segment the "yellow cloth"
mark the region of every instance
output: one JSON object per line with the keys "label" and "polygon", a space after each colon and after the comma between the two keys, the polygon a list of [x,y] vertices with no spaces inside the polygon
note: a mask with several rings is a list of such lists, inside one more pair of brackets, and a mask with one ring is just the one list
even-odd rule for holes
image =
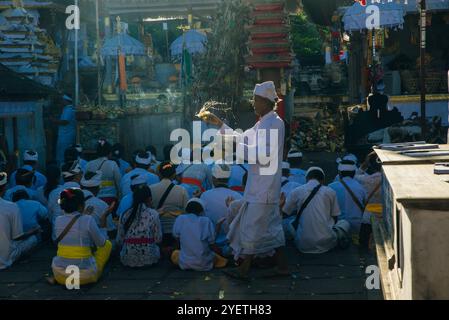
{"label": "yellow cloth", "polygon": [[67,246],[59,245],[58,247],[57,256],[60,257],[68,259],[87,259],[91,257],[92,257],[92,252],[90,247],[83,247]]}
{"label": "yellow cloth", "polygon": [[359,239],[359,235],[357,234],[353,234],[352,237],[352,243],[357,246],[360,244]]}
{"label": "yellow cloth", "polygon": [[115,186],[114,181],[102,181],[101,186],[102,188],[109,187],[113,187]]}
{"label": "yellow cloth", "polygon": [[366,208],[366,211],[374,214],[382,214],[383,212],[383,208],[382,204],[374,203],[376,204],[368,204]]}
{"label": "yellow cloth", "polygon": [[[214,262],[214,267],[217,268],[223,268],[227,266],[228,260],[225,258],[215,253]],[[172,263],[176,265],[177,266],[179,266],[179,262],[180,250],[176,250],[172,253],[171,258]]]}
{"label": "yellow cloth", "polygon": [[[112,249],[112,244],[108,239],[103,247],[98,247],[96,251],[92,256],[91,248],[87,247],[65,246],[58,245],[58,257],[69,259],[87,259],[93,256],[95,260],[97,269],[95,274],[92,274],[91,270],[80,270],[80,285],[85,285],[93,283],[96,283],[101,276],[103,272],[104,268],[110,257]],[[62,285],[66,285],[67,275],[61,270],[53,270],[54,275],[55,279],[58,283]]]}

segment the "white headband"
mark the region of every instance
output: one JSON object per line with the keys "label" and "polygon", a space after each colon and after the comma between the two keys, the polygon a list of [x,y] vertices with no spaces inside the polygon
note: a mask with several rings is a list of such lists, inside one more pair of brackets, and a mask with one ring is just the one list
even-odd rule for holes
{"label": "white headband", "polygon": [[312,167],[310,168],[309,168],[306,174],[306,178],[312,171],[318,171],[322,173],[324,176],[325,174],[325,172],[319,167]]}
{"label": "white headband", "polygon": [[133,186],[142,185],[147,183],[146,177],[143,175],[138,175],[131,178],[131,186]]}
{"label": "white headband", "polygon": [[25,152],[23,158],[24,161],[38,161],[38,153],[34,151],[28,150],[26,151]]}
{"label": "white headband", "polygon": [[138,154],[136,157],[135,161],[137,164],[146,165],[150,165],[152,161],[152,154],[149,152],[147,152],[147,158],[141,158]]}
{"label": "white headband", "polygon": [[289,159],[294,158],[301,158],[303,157],[303,153],[298,151],[299,152],[292,152],[288,154],[288,157]]}
{"label": "white headband", "polygon": [[339,163],[342,161],[351,161],[355,163],[359,162],[358,161],[358,159],[355,155],[351,154],[347,154],[349,155],[346,155],[342,158],[337,158],[336,162]]}
{"label": "white headband", "polygon": [[357,169],[356,165],[354,164],[342,164],[340,163],[338,167],[338,171],[343,172],[350,172],[354,171],[354,173]]}
{"label": "white headband", "polygon": [[0,186],[3,186],[7,184],[8,177],[7,173],[2,172],[1,174],[0,172]]}
{"label": "white headband", "polygon": [[68,95],[64,95],[63,98],[65,100],[69,102],[73,102],[72,97],[71,99]]}
{"label": "white headband", "polygon": [[231,175],[231,171],[230,166],[217,164],[213,166],[212,171],[212,175],[217,179],[229,179]]}
{"label": "white headband", "polygon": [[290,169],[291,168],[289,163],[287,162],[282,162],[282,167],[283,171],[285,169]]}
{"label": "white headband", "polygon": [[190,203],[197,203],[201,205],[204,211],[205,207],[205,205],[204,201],[198,198],[193,198],[191,199],[187,202],[186,208]]}

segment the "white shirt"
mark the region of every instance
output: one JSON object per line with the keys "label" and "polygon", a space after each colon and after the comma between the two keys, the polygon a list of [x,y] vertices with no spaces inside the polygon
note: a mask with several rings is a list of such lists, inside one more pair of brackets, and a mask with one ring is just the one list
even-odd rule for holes
{"label": "white shirt", "polygon": [[79,184],[75,182],[68,182],[63,185],[59,187],[54,190],[49,194],[48,205],[48,211],[50,219],[51,220],[53,225],[54,225],[55,219],[59,216],[63,215],[64,213],[60,206],[58,202],[59,201],[61,192],[67,189],[72,188],[80,188]]}
{"label": "white shirt", "polygon": [[140,168],[136,168],[124,175],[121,181],[121,196],[123,197],[127,195],[132,193],[131,186],[131,179],[133,176],[140,175],[144,175],[146,178],[147,185],[150,186],[154,184],[159,183],[160,181],[159,177],[152,173],[151,173],[147,170]]}
{"label": "white shirt", "polygon": [[[187,204],[188,200],[188,194],[185,188],[175,185],[167,197],[162,207],[166,207],[177,208],[184,210]],[[160,183],[154,184],[150,187],[152,195],[153,205],[154,208],[158,209],[159,204],[162,197],[168,189],[172,182],[168,179],[163,179]]]}
{"label": "white shirt", "polygon": [[228,184],[230,188],[235,187],[242,187],[243,185],[243,179],[246,173],[245,169],[248,170],[249,168],[247,164],[243,164],[239,165],[235,164],[231,166],[231,175]]}
{"label": "white shirt", "polygon": [[0,198],[0,270],[5,269],[11,266],[13,262],[10,258],[11,243],[13,239],[17,238],[23,234],[23,226],[19,208],[16,204],[6,201]]}
{"label": "white shirt", "polygon": [[[91,192],[87,190],[83,190],[83,191],[85,198],[85,208],[93,207],[93,211],[92,215],[97,223],[97,225],[100,225],[100,220],[101,218],[108,209],[109,207],[107,203],[100,199],[94,196]],[[108,220],[108,225],[107,229],[110,230],[114,230],[114,225],[110,223],[112,223],[113,222]],[[113,220],[110,216],[107,218],[111,218],[110,220]]]}
{"label": "white shirt", "polygon": [[290,174],[289,181],[298,183],[301,185],[307,184],[306,183],[306,171],[303,170],[298,168],[291,168],[290,170]]}
{"label": "white shirt", "polygon": [[[310,202],[301,215],[295,239],[295,243],[299,251],[306,253],[323,253],[328,251],[337,245],[337,237],[333,230],[335,223],[334,217],[340,216],[340,211],[335,191],[323,185],[318,192]],[[309,196],[314,188],[319,184],[317,180],[310,180],[308,183],[295,189],[287,199],[283,211],[289,215],[296,214],[299,210],[304,202]]]}
{"label": "white shirt", "polygon": [[[339,205],[341,209],[341,219],[347,220],[351,224],[351,233],[358,233],[360,228],[361,220],[362,222],[363,212],[359,207],[354,201],[351,196],[342,184],[342,183],[338,181],[331,184],[328,186],[336,192]],[[363,186],[358,182],[356,180],[346,176],[343,180],[353,192],[361,204],[366,204],[367,195],[365,190]]]}
{"label": "white shirt", "polygon": [[121,179],[121,175],[120,170],[116,162],[108,159],[106,157],[102,157],[92,161],[88,162],[86,166],[86,171],[94,172],[98,171],[102,171],[102,185],[98,197],[101,198],[118,197]]}
{"label": "white shirt", "polygon": [[14,199],[12,199],[15,192],[22,190],[26,191],[29,196],[31,200],[38,200],[38,196],[36,191],[32,189],[26,187],[22,185],[18,185],[14,187],[13,187],[5,192],[4,199],[8,201],[12,201]]}
{"label": "white shirt", "polygon": [[183,214],[177,218],[173,227],[173,236],[180,239],[181,251],[180,249],[179,266],[183,270],[209,271],[213,269],[214,263],[214,254],[209,246],[215,242],[215,233],[214,226],[211,220],[206,217],[201,217],[194,214]]}
{"label": "white shirt", "polygon": [[228,209],[226,205],[226,201],[228,198],[232,198],[235,200],[239,200],[243,198],[239,193],[224,187],[220,187],[207,191],[201,195],[201,200],[205,201],[205,216],[211,219],[211,221],[216,225],[219,221],[227,216]]}
{"label": "white shirt", "polygon": [[281,193],[284,193],[286,197],[287,198],[293,190],[302,185],[302,184],[295,182],[290,181],[290,179],[283,176],[281,180],[283,185],[281,188]]}
{"label": "white shirt", "polygon": [[[272,111],[264,116],[255,126],[244,133],[232,132],[236,136],[239,147],[244,149],[244,160],[249,163],[248,179],[244,195],[245,200],[250,203],[269,204],[278,204],[280,199],[281,189],[282,164],[285,133],[285,128],[284,121],[278,116],[276,112]],[[261,155],[271,159],[272,156],[276,161],[267,165],[263,165],[260,160]],[[274,130],[278,133],[275,145],[271,145],[271,134],[270,130]],[[259,145],[258,140],[262,138],[261,131],[265,129],[266,137],[263,141],[265,146]],[[225,124],[221,129],[221,134],[230,134],[226,131],[231,129]],[[272,173],[270,165],[275,167]],[[270,153],[272,148],[274,154]]]}
{"label": "white shirt", "polygon": [[[38,171],[35,171],[33,167],[29,165],[25,165],[21,168],[28,170],[29,171],[34,171],[34,176],[33,183],[31,187],[32,190],[36,190],[41,187],[45,186],[47,182],[47,178],[43,174]],[[12,188],[16,186],[16,178],[17,170],[12,173],[10,178],[9,187]]]}
{"label": "white shirt", "polygon": [[19,207],[23,224],[23,232],[27,232],[34,228],[39,226],[39,220],[48,219],[48,212],[47,208],[37,201],[31,200],[22,199],[16,203]]}

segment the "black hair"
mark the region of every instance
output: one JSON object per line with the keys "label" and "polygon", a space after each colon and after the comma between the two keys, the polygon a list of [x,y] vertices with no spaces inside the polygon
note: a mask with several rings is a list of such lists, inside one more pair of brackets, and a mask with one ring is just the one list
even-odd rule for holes
{"label": "black hair", "polygon": [[151,145],[150,145],[148,146],[147,146],[146,150],[147,152],[151,152],[151,154],[155,157],[157,157],[157,150],[155,146]]}
{"label": "black hair", "polygon": [[325,180],[325,175],[319,170],[313,170],[308,173],[306,178],[307,180],[308,181],[314,179],[320,181],[320,182]]}
{"label": "black hair", "polygon": [[291,173],[290,169],[282,169],[282,176],[285,177],[289,177],[290,175],[290,171]]}
{"label": "black hair", "polygon": [[[7,179],[7,175],[6,172],[0,172],[0,180]],[[7,187],[7,183],[4,183],[6,184],[0,186],[0,192],[4,191]]]}
{"label": "black hair", "polygon": [[374,151],[367,156],[367,161],[368,167],[366,171],[367,174],[371,175],[373,174],[381,171],[382,165],[376,153]]}
{"label": "black hair", "polygon": [[33,166],[37,164],[37,161],[31,160],[27,160],[23,162],[25,164],[23,165],[28,165]]}
{"label": "black hair", "polygon": [[133,203],[131,215],[129,217],[124,223],[124,227],[125,233],[126,234],[134,221],[136,217],[140,207],[144,204],[146,204],[148,200],[152,198],[152,195],[151,190],[148,185],[139,185],[133,192]]}
{"label": "black hair", "polygon": [[64,153],[64,162],[72,162],[72,163],[78,159],[79,155],[79,154],[75,147],[72,146],[72,147],[67,148]]}
{"label": "black hair", "polygon": [[[62,172],[69,172],[72,168],[75,162],[75,161],[72,162],[64,163],[61,169]],[[77,175],[71,175],[73,176],[63,178],[64,182],[70,182],[74,180],[76,176]]]}
{"label": "black hair", "polygon": [[192,214],[200,215],[203,211],[204,213],[204,209],[201,204],[195,201],[191,201],[186,207],[186,212]]}
{"label": "black hair", "polygon": [[119,159],[123,157],[124,153],[124,146],[122,144],[118,143],[114,144],[116,145],[113,145],[111,150],[114,158],[118,158]]}
{"label": "black hair", "polygon": [[[88,171],[84,174],[84,179],[88,181],[90,180],[98,174],[96,172]],[[92,193],[96,194],[99,192],[100,188],[100,186],[90,187],[81,186],[82,188],[82,189],[91,191]]]}
{"label": "black hair", "polygon": [[355,177],[355,173],[357,172],[354,171],[344,171],[340,172],[340,177],[343,178],[348,177],[353,178]]}
{"label": "black hair", "polygon": [[34,172],[21,168],[16,171],[16,177],[15,175],[16,183],[17,185],[30,186],[33,182],[34,176]]}
{"label": "black hair", "polygon": [[97,157],[108,157],[111,153],[112,148],[110,143],[103,139],[100,139],[97,145],[97,151],[96,149],[97,155]]}
{"label": "black hair", "polygon": [[85,203],[85,199],[83,191],[79,189],[75,188],[71,188],[65,190],[61,192],[60,197],[60,206],[63,211],[70,214],[80,210],[81,207],[84,207]]}
{"label": "black hair", "polygon": [[51,164],[47,166],[46,174],[47,182],[44,188],[44,195],[46,199],[48,199],[49,195],[53,190],[57,188],[60,182],[61,176],[61,172],[60,168],[56,165]]}
{"label": "black hair", "polygon": [[[340,177],[342,178],[347,177],[354,178],[355,176],[356,171],[355,170],[353,171],[343,171],[339,172]],[[356,163],[353,161],[349,160],[342,160],[340,163],[340,164],[345,165],[354,165],[355,167]]]}
{"label": "black hair", "polygon": [[21,200],[29,200],[30,198],[30,197],[27,191],[22,189],[19,189],[19,190],[13,193],[12,198],[12,202],[17,202]]}
{"label": "black hair", "polygon": [[169,179],[176,175],[176,171],[175,167],[172,163],[168,161],[163,161],[159,166],[158,171],[162,178]]}
{"label": "black hair", "polygon": [[289,158],[288,161],[291,166],[291,167],[295,168],[299,168],[301,165],[303,161],[303,159],[298,157],[296,158]]}
{"label": "black hair", "polygon": [[[147,151],[141,151],[135,156],[144,159],[148,159],[149,155]],[[151,164],[146,165],[135,162],[135,167],[145,169],[149,169],[147,168],[151,167]]]}

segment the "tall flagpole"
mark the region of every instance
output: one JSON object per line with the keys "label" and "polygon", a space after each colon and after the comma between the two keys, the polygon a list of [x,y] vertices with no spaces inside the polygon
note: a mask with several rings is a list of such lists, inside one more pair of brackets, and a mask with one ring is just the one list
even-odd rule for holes
{"label": "tall flagpole", "polygon": [[[79,31],[77,27],[75,29],[75,41],[74,50],[75,50],[74,54],[75,72],[75,107],[77,107],[79,103],[79,78],[78,57],[78,45]],[[78,6],[80,1],[76,0],[75,0],[75,4],[76,8],[80,8]],[[78,22],[79,20],[77,19],[80,19],[79,15],[74,18],[76,18]],[[77,10],[79,13],[78,9]]]}
{"label": "tall flagpole", "polygon": [[100,32],[99,11],[99,0],[96,0],[95,6],[96,12],[96,27],[97,47],[97,87],[98,101],[98,105],[101,106],[102,105],[102,101],[101,74],[101,58],[100,45],[101,47],[100,38]]}
{"label": "tall flagpole", "polygon": [[422,133],[425,138],[427,133],[426,112],[426,83],[425,79],[426,75],[426,58],[425,60],[426,51],[426,0],[420,0],[420,30],[421,34],[420,39],[420,80],[421,102],[421,119]]}

